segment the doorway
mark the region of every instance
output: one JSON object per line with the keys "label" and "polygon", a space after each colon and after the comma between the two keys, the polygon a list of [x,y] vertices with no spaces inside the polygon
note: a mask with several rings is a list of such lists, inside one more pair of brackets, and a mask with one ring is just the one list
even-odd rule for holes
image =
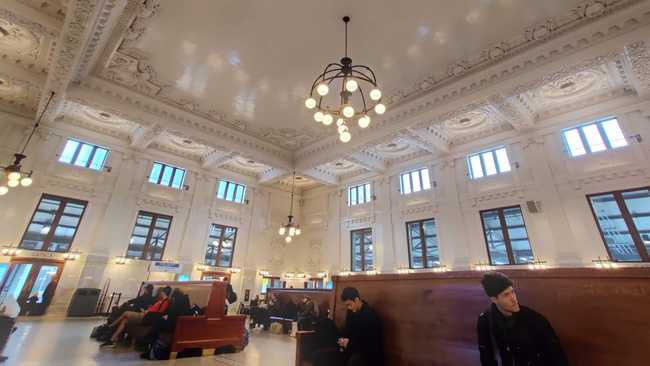
{"label": "doorway", "polygon": [[20,315],[34,316],[37,315],[43,315],[50,304],[63,269],[64,263],[60,261],[26,259],[12,259],[2,281],[1,291],[6,292],[15,298],[21,307]]}
{"label": "doorway", "polygon": [[231,276],[231,274],[226,272],[204,271],[206,272],[202,272],[201,279],[202,280],[216,280],[221,281],[230,282]]}

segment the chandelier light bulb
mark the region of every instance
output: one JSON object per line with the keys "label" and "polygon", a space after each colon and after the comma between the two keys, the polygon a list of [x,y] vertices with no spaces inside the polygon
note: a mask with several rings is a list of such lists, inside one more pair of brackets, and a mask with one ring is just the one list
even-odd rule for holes
{"label": "chandelier light bulb", "polygon": [[313,98],[311,97],[305,100],[305,105],[308,109],[312,109],[316,107],[317,103],[317,101]]}
{"label": "chandelier light bulb", "polygon": [[289,230],[289,236],[294,236],[295,234],[295,229],[294,227],[290,227]]}
{"label": "chandelier light bulb", "polygon": [[285,227],[284,226],[282,227],[278,230],[278,234],[280,235],[284,235],[286,231]]}
{"label": "chandelier light bulb", "polygon": [[287,236],[285,239],[286,244],[287,243],[290,243],[292,241],[292,237],[291,236]]}
{"label": "chandelier light bulb", "polygon": [[345,120],[341,118],[338,118],[336,123],[337,127],[343,125],[345,122]]}
{"label": "chandelier light bulb", "polygon": [[385,105],[384,105],[380,103],[374,107],[374,111],[379,115],[381,115],[385,113],[386,109]]}
{"label": "chandelier light bulb", "polygon": [[345,132],[348,131],[348,127],[344,124],[343,124],[338,127],[338,133],[340,134]]}
{"label": "chandelier light bulb", "polygon": [[8,187],[4,186],[0,186],[0,196],[5,195],[8,193],[9,189]]}
{"label": "chandelier light bulb", "polygon": [[319,84],[317,88],[317,93],[322,96],[324,96],[328,94],[329,90],[329,88],[327,84]]}
{"label": "chandelier light bulb", "polygon": [[7,184],[10,188],[13,188],[18,186],[19,185],[19,181],[17,180],[9,180]]}
{"label": "chandelier light bulb", "polygon": [[11,181],[17,181],[19,180],[21,176],[20,173],[16,172],[12,172],[8,174],[8,180]]}
{"label": "chandelier light bulb", "polygon": [[333,120],[333,116],[330,114],[326,114],[323,116],[322,123],[327,126],[331,124],[332,124]]}
{"label": "chandelier light bulb", "polygon": [[346,143],[350,141],[351,139],[351,134],[347,131],[345,131],[340,134],[340,141],[343,141],[341,142]]}
{"label": "chandelier light bulb", "polygon": [[301,235],[301,229],[297,228],[295,231],[295,235],[297,236]]}
{"label": "chandelier light bulb", "polygon": [[342,110],[342,114],[346,117],[349,118],[353,117],[355,112],[354,108],[350,105],[345,105]]}
{"label": "chandelier light bulb", "polygon": [[318,122],[322,122],[324,117],[324,113],[320,111],[318,111],[314,113],[314,120]]}
{"label": "chandelier light bulb", "polygon": [[363,128],[367,128],[369,126],[370,122],[371,121],[369,116],[365,115],[364,115],[358,119],[358,123],[359,127]]}
{"label": "chandelier light bulb", "polygon": [[26,177],[22,179],[21,178],[20,184],[24,187],[29,187],[33,182],[33,181],[30,177]]}
{"label": "chandelier light bulb", "polygon": [[350,92],[353,92],[357,90],[358,89],[358,85],[357,81],[353,79],[348,79],[345,85],[346,90]]}
{"label": "chandelier light bulb", "polygon": [[375,88],[376,89],[372,89],[369,93],[371,100],[376,101],[380,100],[382,96],[382,92],[379,89]]}

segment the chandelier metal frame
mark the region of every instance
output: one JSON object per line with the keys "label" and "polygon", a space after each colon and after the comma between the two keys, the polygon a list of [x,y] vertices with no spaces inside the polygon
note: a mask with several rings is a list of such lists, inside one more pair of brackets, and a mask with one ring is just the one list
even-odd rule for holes
{"label": "chandelier metal frame", "polygon": [[[348,142],[351,138],[347,124],[353,117],[358,117],[359,128],[367,128],[371,121],[369,114],[374,113],[380,115],[384,113],[386,109],[385,105],[381,103],[382,94],[378,87],[377,79],[374,71],[368,66],[361,64],[354,64],[348,54],[348,24],[350,20],[349,15],[342,18],[345,25],[345,56],[337,63],[330,63],[325,67],[323,72],[316,77],[311,87],[310,95],[305,102],[305,106],[309,109],[315,109],[314,119],[326,125],[330,125],[336,117],[336,122],[341,141]],[[325,104],[324,99],[333,85],[339,89],[340,105],[337,107]],[[351,98],[358,89],[360,96],[362,107],[357,110],[352,104]],[[369,92],[367,97],[364,92],[366,87]],[[340,87],[336,85],[340,79]]]}
{"label": "chandelier metal frame", "polygon": [[290,243],[293,239],[293,237],[301,235],[301,230],[298,224],[293,222],[294,217],[293,214],[294,190],[295,186],[295,171],[293,171],[292,180],[292,184],[290,206],[290,212],[289,212],[287,224],[280,226],[278,233],[279,235],[284,237],[286,243]]}

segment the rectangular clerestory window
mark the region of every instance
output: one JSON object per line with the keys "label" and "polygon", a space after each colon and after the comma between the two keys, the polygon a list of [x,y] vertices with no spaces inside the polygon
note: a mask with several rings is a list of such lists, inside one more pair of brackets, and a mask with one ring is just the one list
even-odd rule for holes
{"label": "rectangular clerestory window", "polygon": [[218,183],[217,194],[217,198],[220,199],[237,203],[243,203],[245,198],[246,192],[246,186],[241,184],[228,181],[224,180],[219,180]]}
{"label": "rectangular clerestory window", "polygon": [[158,162],[154,162],[149,177],[149,182],[155,184],[161,185],[169,187],[176,189],[182,189],[185,176],[185,170],[181,168]]}
{"label": "rectangular clerestory window", "polygon": [[629,145],[625,138],[616,118],[612,118],[586,124],[563,130],[562,134],[565,145],[571,157],[575,157],[621,147]]}
{"label": "rectangular clerestory window", "polygon": [[422,168],[416,170],[400,173],[400,192],[404,195],[414,193],[421,191],[430,189],[431,187],[429,172],[428,168]]}
{"label": "rectangular clerestory window", "polygon": [[73,139],[68,139],[60,156],[59,157],[59,162],[100,171],[103,167],[110,151],[106,148]]}
{"label": "rectangular clerestory window", "polygon": [[348,187],[348,206],[358,205],[370,202],[372,197],[371,196],[370,183],[366,183],[360,185]]}
{"label": "rectangular clerestory window", "polygon": [[487,176],[495,175],[511,171],[511,167],[506,149],[505,147],[498,147],[471,154],[467,158],[470,176],[473,180]]}

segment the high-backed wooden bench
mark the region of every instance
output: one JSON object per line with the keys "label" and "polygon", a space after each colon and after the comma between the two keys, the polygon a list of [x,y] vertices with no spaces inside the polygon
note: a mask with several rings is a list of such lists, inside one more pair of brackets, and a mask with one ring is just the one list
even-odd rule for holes
{"label": "high-backed wooden bench", "polygon": [[189,296],[191,304],[195,304],[205,309],[205,313],[200,316],[182,316],[178,318],[172,339],[170,359],[175,358],[177,353],[187,348],[202,348],[204,354],[213,354],[215,349],[230,345],[236,349],[242,349],[245,335],[245,325],[246,315],[224,315],[227,282],[217,281],[186,281],[182,282],[170,281],[143,282],[143,286],[149,282],[157,288],[167,286],[178,288]]}
{"label": "high-backed wooden bench", "polygon": [[[576,268],[572,269],[522,270],[502,270],[514,280],[519,302],[538,311],[548,318],[559,336],[573,366],[637,366],[647,364],[650,347],[650,268],[622,268],[611,270]],[[474,366],[479,364],[476,330],[477,316],[489,306],[489,301],[480,284],[481,272],[449,272],[445,273],[418,273],[405,275],[393,274],[366,276],[335,277],[334,317],[338,327],[344,323],[345,309],[339,299],[342,289],[349,286],[357,288],[362,296],[379,314],[383,322],[387,366]],[[309,332],[297,336],[297,366],[309,365],[309,354],[304,353],[311,336]]]}
{"label": "high-backed wooden bench", "polygon": [[[319,316],[327,316],[332,304],[333,293],[333,289],[307,289],[274,288],[270,289],[267,289],[267,298],[273,295],[277,296],[279,307],[282,308],[290,301],[297,305],[301,302],[305,295],[310,297],[318,308]],[[294,316],[288,317],[284,315],[271,315],[270,318],[271,322],[281,322],[285,328],[290,328],[290,323],[296,320]]]}

